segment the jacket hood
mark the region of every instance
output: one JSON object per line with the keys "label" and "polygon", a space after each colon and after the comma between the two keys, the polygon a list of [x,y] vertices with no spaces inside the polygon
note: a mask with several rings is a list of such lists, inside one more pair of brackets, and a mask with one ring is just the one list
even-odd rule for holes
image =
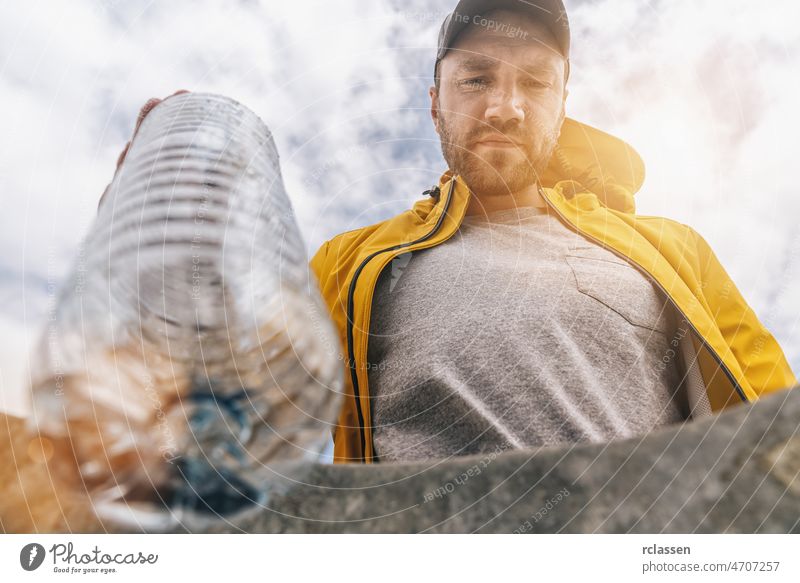
{"label": "jacket hood", "polygon": [[[634,196],[642,186],[645,176],[645,169],[643,161],[637,152],[624,141],[593,127],[570,118],[565,118],[559,138],[548,168],[540,179],[544,188],[554,188],[557,183],[565,181],[573,181],[579,183],[582,188],[596,195],[600,202],[608,208],[627,213],[635,213]],[[439,188],[443,189],[452,176],[452,172],[448,170],[440,178]],[[419,212],[430,207],[420,200],[414,210]]]}

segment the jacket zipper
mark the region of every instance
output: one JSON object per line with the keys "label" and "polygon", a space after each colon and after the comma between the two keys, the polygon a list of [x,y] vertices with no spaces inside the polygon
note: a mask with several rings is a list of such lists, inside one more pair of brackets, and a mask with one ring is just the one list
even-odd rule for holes
{"label": "jacket zipper", "polygon": [[749,402],[743,390],[733,375],[714,349],[708,343],[702,335],[661,284],[645,269],[635,261],[621,253],[594,237],[581,231],[566,218],[545,195],[540,186],[539,188],[540,194],[550,208],[561,218],[562,222],[575,232],[580,235],[587,238],[603,248],[613,253],[634,267],[654,284],[658,287],[674,308],[683,318],[683,319],[690,327],[702,344],[712,355],[728,378],[742,401]]}
{"label": "jacket zipper", "polygon": [[[380,254],[415,245],[432,237],[440,228],[447,214],[452,198],[456,177],[453,176],[442,212],[434,227],[430,232],[414,241],[400,244],[374,252],[364,259],[355,271],[348,290],[347,313],[347,331],[348,363],[356,406],[359,426],[359,432],[363,456],[366,456],[366,442],[364,417],[361,409],[360,398],[353,344],[354,298],[355,289],[358,278],[365,267],[373,258]],[[374,451],[373,450],[371,460],[374,461]]]}

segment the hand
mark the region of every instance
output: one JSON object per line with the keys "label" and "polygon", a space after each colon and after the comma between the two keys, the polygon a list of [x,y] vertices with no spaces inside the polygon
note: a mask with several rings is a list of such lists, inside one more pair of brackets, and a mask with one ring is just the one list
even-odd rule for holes
{"label": "hand", "polygon": [[[121,165],[125,159],[131,144],[137,133],[144,119],[154,107],[166,99],[170,97],[184,93],[189,93],[189,90],[179,90],[163,99],[155,98],[149,99],[141,108],[137,118],[133,134],[118,157],[115,170],[115,175]],[[98,209],[107,193],[111,183],[109,183],[101,196],[98,205]]]}

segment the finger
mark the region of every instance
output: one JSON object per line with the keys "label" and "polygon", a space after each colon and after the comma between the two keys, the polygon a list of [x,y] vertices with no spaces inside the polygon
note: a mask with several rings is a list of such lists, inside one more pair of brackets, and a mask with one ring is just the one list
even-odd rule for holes
{"label": "finger", "polygon": [[116,165],[118,169],[120,165],[121,165],[125,158],[130,147],[131,143],[131,141],[129,141],[125,146],[118,157]]}
{"label": "finger", "polygon": [[134,137],[136,134],[140,126],[144,119],[151,110],[163,100],[156,98],[150,98],[140,110],[137,119],[134,131]]}
{"label": "finger", "polygon": [[141,109],[137,117],[136,125],[134,131],[134,137],[136,134],[140,126],[144,119],[154,107],[163,101],[163,100],[173,96],[185,93],[189,93],[189,90],[181,89],[163,99],[159,98],[150,98]]}

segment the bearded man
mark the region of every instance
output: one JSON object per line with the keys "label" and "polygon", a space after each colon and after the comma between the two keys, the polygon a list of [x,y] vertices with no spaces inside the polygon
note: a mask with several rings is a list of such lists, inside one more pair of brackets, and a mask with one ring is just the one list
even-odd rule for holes
{"label": "bearded man", "polygon": [[341,338],[347,368],[345,401],[334,434],[334,462],[406,461],[533,447],[637,437],[668,425],[708,415],[797,383],[780,347],[747,304],[703,238],[690,227],[666,218],[636,216],[633,196],[644,180],[644,165],[634,150],[619,139],[565,117],[570,39],[567,16],[561,0],[462,0],[442,24],[430,96],[432,117],[448,167],[436,185],[408,211],[380,223],[338,235],[322,245],[310,262]]}

